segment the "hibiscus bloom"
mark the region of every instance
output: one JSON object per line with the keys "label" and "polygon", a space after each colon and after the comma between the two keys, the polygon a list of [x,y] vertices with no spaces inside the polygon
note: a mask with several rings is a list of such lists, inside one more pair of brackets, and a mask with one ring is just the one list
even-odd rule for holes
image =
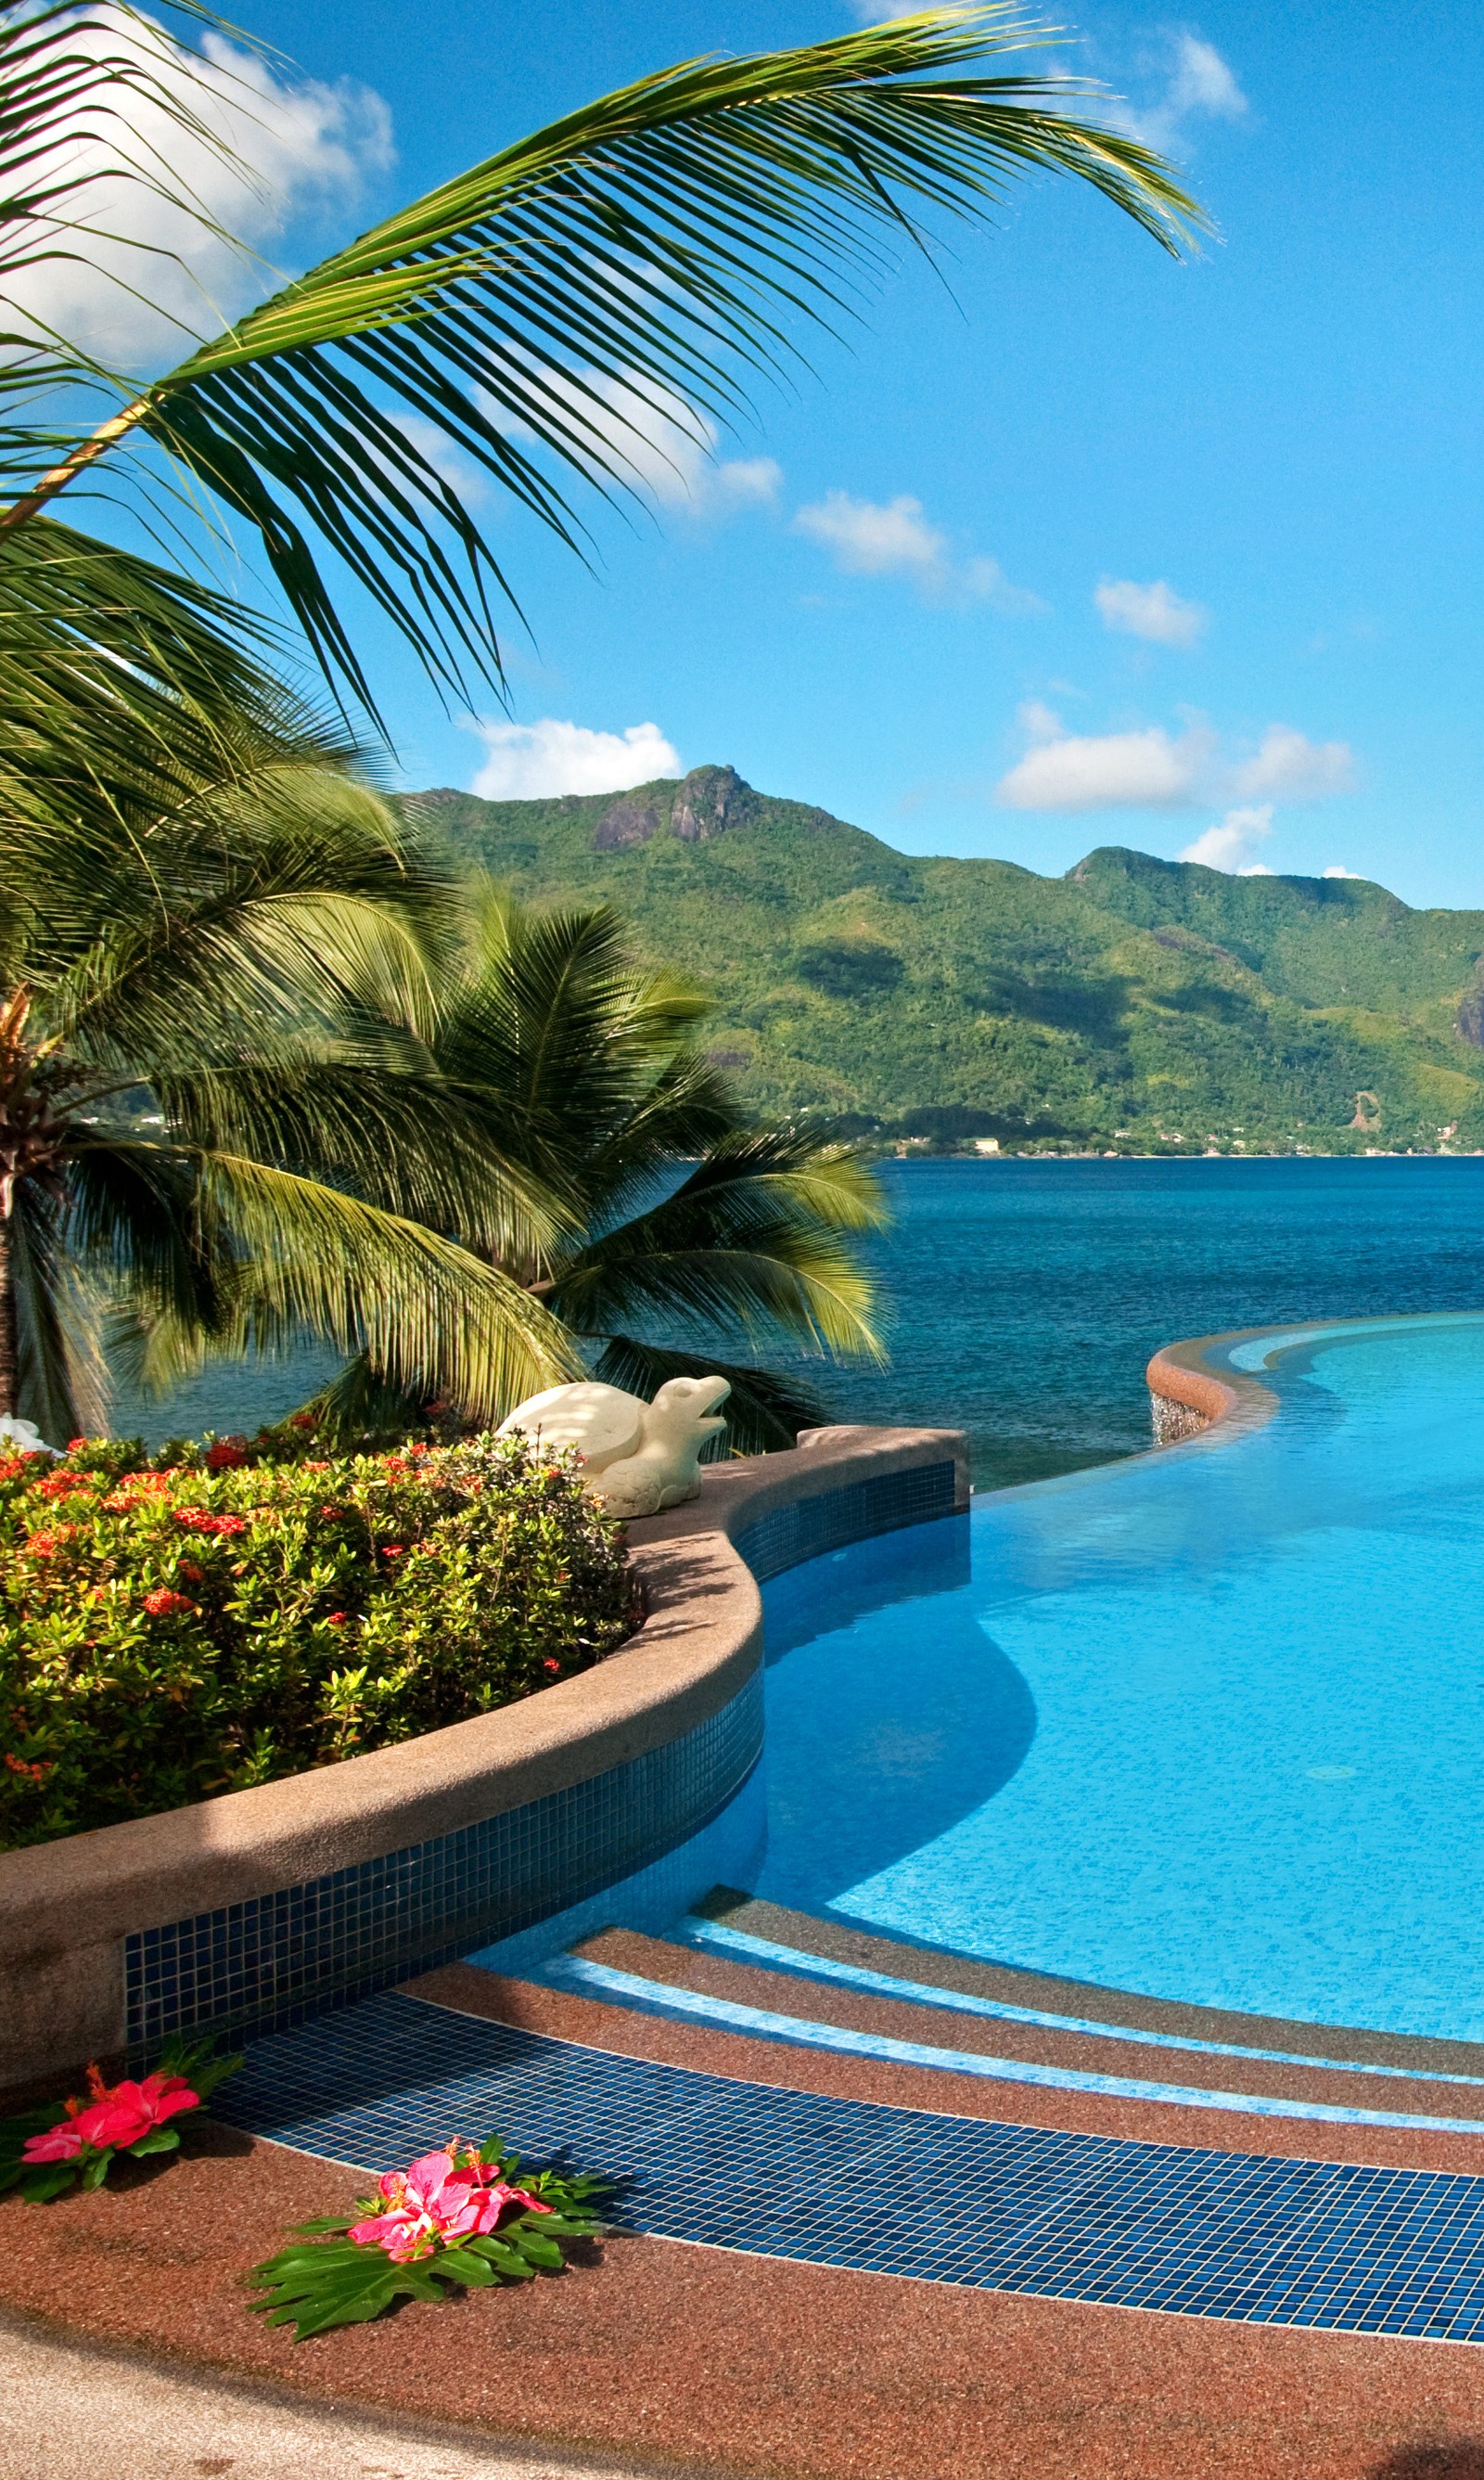
{"label": "hibiscus bloom", "polygon": [[75,2158],[85,2145],[96,2153],[132,2145],[180,2112],[199,2106],[199,2096],[184,2078],[155,2072],[141,2080],[124,2080],[113,2088],[105,2086],[96,2066],[89,2067],[88,2080],[91,2100],[86,2105],[74,2098],[66,2103],[67,2119],[43,2133],[27,2139],[22,2156],[29,2164]]}
{"label": "hibiscus bloom", "polygon": [[553,2209],[534,2195],[501,2181],[496,2168],[481,2163],[471,2151],[460,2164],[451,2149],[423,2155],[403,2173],[385,2173],[377,2183],[377,2200],[386,2209],[352,2226],[348,2235],[357,2244],[381,2246],[394,2261],[403,2262],[431,2254],[435,2248],[494,2231],[504,2209],[512,2203],[542,2212]]}

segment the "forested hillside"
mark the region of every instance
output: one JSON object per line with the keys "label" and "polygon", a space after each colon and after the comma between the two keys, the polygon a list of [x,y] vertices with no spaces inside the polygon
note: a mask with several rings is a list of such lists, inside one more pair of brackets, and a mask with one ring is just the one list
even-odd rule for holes
{"label": "forested hillside", "polygon": [[411,806],[461,853],[531,900],[609,899],[631,918],[649,954],[690,972],[716,995],[710,1047],[751,1101],[768,1114],[821,1110],[897,1135],[1097,1144],[1337,1148],[1484,1145],[1484,914],[1414,909],[1360,879],[1242,878],[1105,847],[1055,880],[996,861],[910,858],[816,808],[757,793],[729,768],[711,766],[622,794],[494,804],[449,790],[417,795]]}

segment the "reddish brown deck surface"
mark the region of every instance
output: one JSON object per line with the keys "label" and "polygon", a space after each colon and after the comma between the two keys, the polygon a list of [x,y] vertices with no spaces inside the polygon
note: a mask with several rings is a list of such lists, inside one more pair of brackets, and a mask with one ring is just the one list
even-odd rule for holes
{"label": "reddish brown deck surface", "polygon": [[366,2406],[732,2473],[849,2480],[1484,2480],[1484,2350],[1345,2338],[1087,2308],[792,2264],[654,2240],[609,2242],[601,2261],[517,2291],[478,2295],[294,2346],[246,2312],[243,2275],[293,2221],[342,2206],[353,2182],[332,2166],[219,2131],[212,2147],[127,2188],[39,2209],[6,2205],[0,2293],[8,2303],[90,2333]]}
{"label": "reddish brown deck surface", "polygon": [[[654,2239],[619,2239],[558,2280],[422,2309],[296,2346],[248,2312],[244,2276],[296,2220],[345,2208],[358,2183],[351,2173],[281,2148],[203,2126],[186,2156],[156,2170],[126,2169],[127,2185],[49,2208],[1,2207],[0,2302],[97,2337],[300,2388],[308,2394],[664,2465],[780,2480],[1484,2480],[1484,2348],[1327,2335],[1080,2306],[793,2263]],[[1005,2086],[792,2050],[643,2018],[457,1967],[422,1983],[427,1994],[556,2033],[763,2080],[1005,2116]],[[1013,2116],[1040,2123],[1350,2159],[1352,2131],[1110,2104],[1016,2088]],[[1476,2147],[1388,2136],[1367,2156],[1476,2168]]]}

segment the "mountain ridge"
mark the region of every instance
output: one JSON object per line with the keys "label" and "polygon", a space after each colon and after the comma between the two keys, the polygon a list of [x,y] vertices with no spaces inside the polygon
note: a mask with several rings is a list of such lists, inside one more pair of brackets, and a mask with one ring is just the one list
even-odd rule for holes
{"label": "mountain ridge", "polygon": [[1059,878],[997,860],[907,855],[817,806],[758,792],[729,766],[711,764],[621,792],[492,803],[447,788],[402,798],[411,815],[528,901],[611,902],[631,920],[642,951],[695,977],[716,996],[711,1051],[759,1112],[822,1112],[884,1135],[1001,1139],[1329,1149],[1484,1144],[1484,912],[1413,908],[1370,880],[1228,874],[1115,846],[1097,847]]}

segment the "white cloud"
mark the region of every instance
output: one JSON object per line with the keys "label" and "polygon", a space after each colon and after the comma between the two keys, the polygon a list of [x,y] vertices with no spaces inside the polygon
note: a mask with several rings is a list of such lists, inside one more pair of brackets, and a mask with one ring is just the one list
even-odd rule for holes
{"label": "white cloud", "polygon": [[927,519],[920,500],[906,494],[880,504],[834,488],[821,501],[799,508],[793,527],[832,554],[836,566],[849,575],[907,576],[929,597],[959,596],[987,602],[1002,611],[1019,613],[1045,608],[1038,598],[1011,584],[994,559],[980,556],[956,563],[947,534]]}
{"label": "white cloud", "polygon": [[1159,726],[1105,736],[1069,736],[1053,710],[1036,701],[1020,710],[1021,724],[1033,745],[996,788],[1000,804],[1027,811],[1081,811],[1118,807],[1185,807],[1198,798],[1197,788],[1210,763],[1215,738],[1206,726],[1192,722],[1178,738]]}
{"label": "white cloud", "polygon": [[546,718],[527,726],[487,717],[473,727],[485,744],[486,757],[470,788],[476,797],[497,800],[617,791],[682,771],[678,755],[657,726],[650,721],[627,728],[620,735],[594,730],[564,720]]}
{"label": "white cloud", "polygon": [[1210,827],[1179,855],[1179,860],[1242,875],[1273,874],[1265,865],[1253,862],[1250,857],[1256,844],[1272,833],[1273,804],[1232,808],[1220,822]]}
{"label": "white cloud", "polygon": [[832,551],[839,567],[847,573],[872,575],[907,572],[920,580],[939,579],[946,565],[947,538],[925,520],[921,502],[906,494],[885,504],[855,499],[842,490],[833,490],[820,503],[801,507],[794,521],[796,529]]}
{"label": "white cloud", "polygon": [[[574,375],[550,367],[530,375],[529,383],[559,414],[576,415],[584,430],[596,434],[596,447],[619,468],[622,478],[662,508],[698,517],[725,515],[743,507],[775,502],[783,479],[781,467],[772,457],[717,460],[719,434],[710,420],[677,394],[636,375],[628,378],[588,371]],[[533,436],[527,426],[489,402],[486,408],[504,430],[526,441]]]}
{"label": "white cloud", "polygon": [[1322,876],[1327,879],[1362,879],[1366,875],[1339,865],[1329,865],[1322,870]]}
{"label": "white cloud", "polygon": [[1354,775],[1353,751],[1343,742],[1314,743],[1292,727],[1275,723],[1268,727],[1255,755],[1234,770],[1233,788],[1241,798],[1271,796],[1292,800],[1325,797],[1351,788]]}
{"label": "white cloud", "polygon": [[[137,371],[182,356],[192,337],[213,331],[261,295],[272,278],[247,252],[203,225],[203,214],[252,249],[263,249],[306,209],[342,209],[354,201],[366,178],[395,162],[388,106],[364,85],[280,79],[263,61],[209,30],[192,54],[147,18],[127,18],[102,2],[73,28],[72,42],[101,59],[128,56],[141,77],[178,93],[211,137],[177,127],[160,102],[118,82],[109,91],[109,140],[61,140],[27,168],[31,188],[59,177],[87,184],[59,208],[70,225],[87,227],[82,243],[56,227],[56,247],[81,246],[85,258],[55,257],[18,272],[7,282],[8,309],[56,330],[115,367]],[[165,194],[120,175],[127,165],[150,176]]]}
{"label": "white cloud", "polygon": [[1148,144],[1163,151],[1177,143],[1184,134],[1184,123],[1197,116],[1234,120],[1242,117],[1249,109],[1248,100],[1229,65],[1213,45],[1187,28],[1173,34],[1171,54],[1167,57],[1163,92],[1147,107],[1123,114],[1126,124]]}
{"label": "white cloud", "polygon": [[1108,629],[1171,647],[1190,647],[1197,641],[1210,616],[1200,606],[1181,599],[1164,580],[1143,586],[1132,581],[1103,581],[1095,589],[1094,602]]}
{"label": "white cloud", "polygon": [[1169,107],[1179,116],[1196,112],[1219,117],[1235,118],[1245,115],[1249,105],[1231,69],[1213,45],[1185,29],[1176,37],[1176,59],[1169,90]]}
{"label": "white cloud", "polygon": [[[1345,743],[1316,744],[1289,725],[1269,725],[1255,753],[1243,759],[1225,752],[1217,736],[1200,716],[1188,713],[1184,730],[1177,735],[1158,725],[1100,736],[1071,736],[1051,708],[1036,700],[1020,709],[1019,719],[1030,747],[996,788],[1000,804],[1023,810],[1073,812],[1125,807],[1176,808],[1238,801],[1312,800],[1347,790],[1353,779],[1353,755]],[[1251,821],[1255,809],[1232,813]]]}

